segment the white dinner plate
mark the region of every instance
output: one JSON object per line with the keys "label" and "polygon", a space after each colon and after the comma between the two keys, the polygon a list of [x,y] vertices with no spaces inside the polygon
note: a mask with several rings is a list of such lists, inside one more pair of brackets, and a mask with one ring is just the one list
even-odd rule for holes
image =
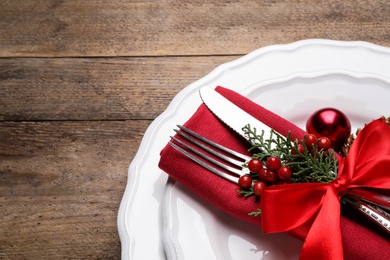
{"label": "white dinner plate", "polygon": [[169,180],[167,175],[158,168],[159,154],[168,141],[176,124],[184,124],[201,103],[197,90],[206,85],[214,87],[220,85],[236,91],[304,128],[305,121],[314,110],[327,106],[336,107],[345,112],[351,120],[354,129],[379,116],[389,114],[390,82],[390,49],[365,42],[346,42],[316,39],[301,41],[285,45],[275,45],[259,49],[237,60],[223,64],[206,76],[183,89],[172,101],[167,110],[150,125],[145,134],[138,151],[130,166],[127,186],[120,207],[118,217],[118,229],[122,246],[122,259],[285,259],[298,257],[302,242],[281,234],[262,234],[260,228],[237,220],[218,210],[173,181]]}
{"label": "white dinner plate", "polygon": [[[166,188],[163,204],[163,241],[169,259],[243,259],[247,260],[268,259],[298,259],[301,248],[302,242],[285,235],[267,235],[262,233],[261,229],[250,224],[245,223],[226,214],[194,195],[177,182],[170,180]],[[345,113],[351,121],[354,130],[372,120],[390,112],[390,82],[385,78],[366,74],[332,70],[312,73],[304,73],[294,74],[287,77],[260,83],[242,90],[247,97],[273,111],[305,129],[306,120],[316,110],[327,107],[337,108]]]}

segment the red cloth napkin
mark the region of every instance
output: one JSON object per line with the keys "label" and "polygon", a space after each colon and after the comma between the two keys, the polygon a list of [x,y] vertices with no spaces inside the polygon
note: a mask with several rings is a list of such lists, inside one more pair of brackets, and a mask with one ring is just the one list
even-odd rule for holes
{"label": "red cloth napkin", "polygon": [[[255,211],[261,205],[252,198],[244,198],[237,193],[238,186],[210,172],[201,166],[195,163],[174,149],[168,144],[161,152],[159,167],[169,175],[192,191],[222,210],[235,217],[258,226],[261,222],[260,217],[247,216],[249,212]],[[390,243],[388,235],[365,217],[351,209],[343,209],[340,222],[345,259],[390,259]],[[203,103],[195,113],[184,125],[188,128],[216,142],[224,145],[239,152],[248,154],[247,150],[250,146],[246,140],[235,133],[209,111]],[[290,131],[293,139],[302,139],[305,132],[290,122],[284,119],[233,91],[222,87],[216,87],[217,91],[241,108],[278,132],[285,135]],[[306,233],[301,230],[295,230],[289,234],[304,241]],[[319,252],[318,259],[328,259],[327,255]]]}

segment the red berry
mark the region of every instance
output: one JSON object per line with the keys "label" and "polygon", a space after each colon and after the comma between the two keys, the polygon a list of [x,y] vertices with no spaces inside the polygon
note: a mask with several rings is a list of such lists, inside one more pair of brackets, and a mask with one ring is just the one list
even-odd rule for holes
{"label": "red berry", "polygon": [[298,153],[300,154],[304,154],[304,146],[302,144],[298,144],[296,148],[297,149],[292,149],[291,152],[291,154],[295,154],[294,155]]}
{"label": "red berry", "polygon": [[335,152],[333,149],[334,148],[329,148],[326,152],[325,150],[325,154],[329,155],[329,154],[333,153],[333,157]]}
{"label": "red berry", "polygon": [[312,150],[314,144],[315,145],[317,142],[317,137],[313,134],[307,134],[305,137],[306,146],[308,150]]}
{"label": "red berry", "polygon": [[272,184],[277,182],[278,181],[278,177],[277,173],[266,168],[264,168],[259,171],[259,179],[264,182]]}
{"label": "red berry", "polygon": [[327,151],[330,147],[331,149],[331,142],[329,138],[325,137],[320,137],[318,140],[318,150],[320,150]]}
{"label": "red berry", "polygon": [[275,156],[271,156],[267,158],[266,162],[266,166],[269,170],[273,171],[277,171],[281,166],[281,162],[279,158]]}
{"label": "red berry", "polygon": [[247,189],[251,187],[252,185],[252,177],[251,177],[248,175],[244,175],[239,178],[238,183],[239,187],[243,189]]}
{"label": "red berry", "polygon": [[266,177],[269,173],[270,170],[266,169],[268,168],[262,168],[259,172],[259,180],[264,181],[265,181]]}
{"label": "red berry", "polygon": [[273,184],[277,183],[279,178],[277,172],[273,171],[270,171],[270,173],[267,177],[266,182],[271,183],[269,184]]}
{"label": "red berry", "polygon": [[258,173],[263,167],[262,161],[258,159],[251,159],[248,163],[248,168],[251,173]]}
{"label": "red berry", "polygon": [[285,181],[289,180],[291,178],[292,174],[292,172],[290,168],[286,166],[283,166],[278,169],[278,176],[280,180]]}
{"label": "red berry", "polygon": [[256,196],[261,196],[262,191],[266,188],[266,184],[264,182],[260,181],[259,181],[255,183],[253,187],[253,191]]}

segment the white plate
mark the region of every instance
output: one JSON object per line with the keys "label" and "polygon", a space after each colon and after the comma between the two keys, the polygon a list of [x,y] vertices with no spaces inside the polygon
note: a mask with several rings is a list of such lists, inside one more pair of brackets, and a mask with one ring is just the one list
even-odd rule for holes
{"label": "white plate", "polygon": [[[267,259],[298,259],[302,242],[285,235],[266,235],[258,228],[227,215],[191,193],[178,183],[170,180],[166,188],[163,204],[163,216],[166,220],[163,227],[163,241],[170,259],[244,259],[248,260]],[[349,118],[355,130],[371,120],[389,112],[390,83],[387,79],[365,74],[337,71],[323,71],[314,73],[302,73],[271,81],[256,84],[243,90],[250,99],[272,110],[293,122],[304,129],[307,118],[318,109],[326,107],[334,107],[344,112]]]}
{"label": "white plate", "polygon": [[[294,257],[299,253],[300,242],[284,235],[264,235],[251,226],[236,220],[217,210],[184,189],[179,184],[167,183],[168,176],[158,168],[159,153],[168,141],[175,125],[184,123],[195,111],[201,102],[198,93],[199,88],[205,85],[213,86],[220,85],[234,90],[245,95],[264,106],[302,126],[308,115],[317,107],[329,106],[338,107],[348,113],[354,127],[361,126],[361,123],[383,114],[389,113],[390,107],[387,102],[390,96],[390,49],[364,42],[345,42],[325,40],[305,40],[286,45],[275,45],[259,49],[235,61],[223,64],[208,75],[183,89],[173,100],[165,112],[154,121],[147,130],[136,155],[129,168],[129,176],[127,185],[118,214],[118,230],[122,245],[122,259],[249,259],[253,258],[274,259]],[[291,246],[282,246],[281,240],[291,241]],[[164,209],[164,219],[160,211]],[[163,237],[166,253],[163,247]]]}

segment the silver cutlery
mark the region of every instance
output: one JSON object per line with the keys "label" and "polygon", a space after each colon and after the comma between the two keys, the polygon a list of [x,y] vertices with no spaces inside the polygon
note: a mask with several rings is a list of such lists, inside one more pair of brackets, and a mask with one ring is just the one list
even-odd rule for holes
{"label": "silver cutlery", "polygon": [[[176,138],[171,136],[171,138],[174,142],[170,142],[171,146],[208,170],[232,182],[237,184],[239,177],[245,174],[249,174],[249,170],[245,167],[243,167],[243,164],[251,159],[251,157],[244,155],[219,144],[212,141],[200,135],[185,127],[178,125],[178,127],[183,131],[175,130],[175,132],[188,141],[199,148],[203,149],[203,152]],[[218,158],[222,159],[225,163],[217,160],[210,156],[211,154]],[[215,167],[216,166],[229,172],[229,174]],[[209,163],[201,159],[200,158],[206,159]],[[197,140],[203,141],[201,143]],[[230,155],[230,157],[226,155]]]}

